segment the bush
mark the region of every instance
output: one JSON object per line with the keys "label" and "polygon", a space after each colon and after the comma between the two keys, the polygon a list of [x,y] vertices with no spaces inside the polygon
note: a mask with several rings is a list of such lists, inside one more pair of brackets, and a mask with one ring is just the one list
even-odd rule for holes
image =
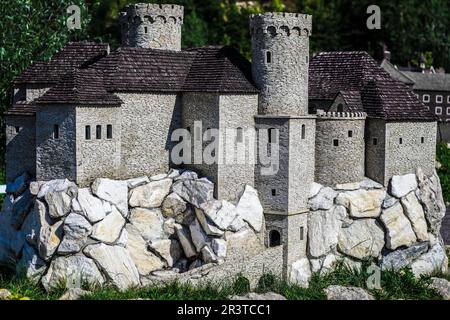
{"label": "bush", "polygon": [[246,294],[246,293],[250,292],[250,282],[246,277],[242,276],[238,276],[234,282],[233,287],[235,294],[240,295]]}

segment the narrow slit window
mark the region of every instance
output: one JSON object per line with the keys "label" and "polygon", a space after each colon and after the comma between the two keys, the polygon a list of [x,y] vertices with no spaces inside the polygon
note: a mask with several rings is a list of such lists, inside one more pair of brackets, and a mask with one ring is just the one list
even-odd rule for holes
{"label": "narrow slit window", "polygon": [[271,192],[272,196],[276,196],[276,189],[272,189]]}
{"label": "narrow slit window", "polygon": [[107,139],[112,139],[113,135],[113,129],[112,125],[107,125]]}
{"label": "narrow slit window", "polygon": [[144,33],[147,34],[148,32],[148,28],[146,25],[144,28]]}
{"label": "narrow slit window", "polygon": [[97,125],[96,128],[96,139],[101,139],[101,125]]}
{"label": "narrow slit window", "polygon": [[236,142],[240,143],[243,142],[243,128],[239,127],[238,126],[237,131]]}
{"label": "narrow slit window", "polygon": [[90,140],[91,138],[91,127],[92,126],[89,125],[85,126],[85,138],[86,140]]}
{"label": "narrow slit window", "polygon": [[272,55],[271,51],[266,51],[266,63],[268,64],[272,63]]}
{"label": "narrow slit window", "polygon": [[401,138],[399,138],[399,144],[403,144],[403,139]]}
{"label": "narrow slit window", "polygon": [[53,138],[55,139],[59,139],[60,133],[60,129],[59,125],[55,124],[53,127]]}
{"label": "narrow slit window", "polygon": [[15,126],[15,133],[19,133],[20,131],[20,127],[19,126]]}
{"label": "narrow slit window", "polygon": [[310,63],[309,62],[309,56],[307,55],[305,59],[306,60],[306,64]]}
{"label": "narrow slit window", "polygon": [[333,141],[333,145],[336,147],[339,146],[339,140],[338,139],[334,139]]}
{"label": "narrow slit window", "polygon": [[425,139],[423,138],[425,137],[421,137],[421,143],[423,144]]}
{"label": "narrow slit window", "polygon": [[351,137],[349,138],[353,137],[353,132],[354,131],[350,130],[348,132],[348,137]]}
{"label": "narrow slit window", "polygon": [[303,124],[301,130],[301,139],[305,139],[306,132],[306,128],[305,124]]}
{"label": "narrow slit window", "polygon": [[302,227],[304,226],[300,227],[300,239],[301,241],[304,240],[304,227]]}
{"label": "narrow slit window", "polygon": [[377,145],[378,143],[378,139],[377,138],[373,138],[373,145]]}

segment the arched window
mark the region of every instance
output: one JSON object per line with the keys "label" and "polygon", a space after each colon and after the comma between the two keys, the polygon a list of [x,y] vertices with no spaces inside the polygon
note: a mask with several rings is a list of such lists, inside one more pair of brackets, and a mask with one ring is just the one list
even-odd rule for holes
{"label": "arched window", "polygon": [[269,247],[273,247],[281,245],[281,238],[280,233],[276,230],[271,230],[269,234]]}
{"label": "arched window", "polygon": [[305,139],[306,131],[306,127],[304,123],[301,128],[301,139]]}
{"label": "arched window", "polygon": [[343,105],[342,104],[338,104],[337,108],[337,112],[343,112],[344,110]]}

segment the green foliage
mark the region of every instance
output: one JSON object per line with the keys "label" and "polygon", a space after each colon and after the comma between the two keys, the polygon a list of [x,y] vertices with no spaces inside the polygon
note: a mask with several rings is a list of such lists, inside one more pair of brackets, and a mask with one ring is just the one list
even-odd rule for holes
{"label": "green foliage", "polygon": [[236,294],[241,295],[250,292],[250,283],[248,279],[246,277],[242,276],[238,276],[235,280],[233,285],[233,289]]}
{"label": "green foliage", "polygon": [[441,165],[439,169],[437,169],[438,176],[439,176],[442,188],[443,197],[445,202],[450,202],[450,149],[445,142],[438,142],[436,148],[436,159]]}

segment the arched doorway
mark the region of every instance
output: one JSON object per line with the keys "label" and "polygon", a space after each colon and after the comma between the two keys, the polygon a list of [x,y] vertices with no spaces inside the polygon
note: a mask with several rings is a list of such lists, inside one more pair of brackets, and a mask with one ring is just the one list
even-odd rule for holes
{"label": "arched doorway", "polygon": [[273,247],[281,245],[281,237],[280,233],[276,230],[271,230],[269,234],[269,247]]}

